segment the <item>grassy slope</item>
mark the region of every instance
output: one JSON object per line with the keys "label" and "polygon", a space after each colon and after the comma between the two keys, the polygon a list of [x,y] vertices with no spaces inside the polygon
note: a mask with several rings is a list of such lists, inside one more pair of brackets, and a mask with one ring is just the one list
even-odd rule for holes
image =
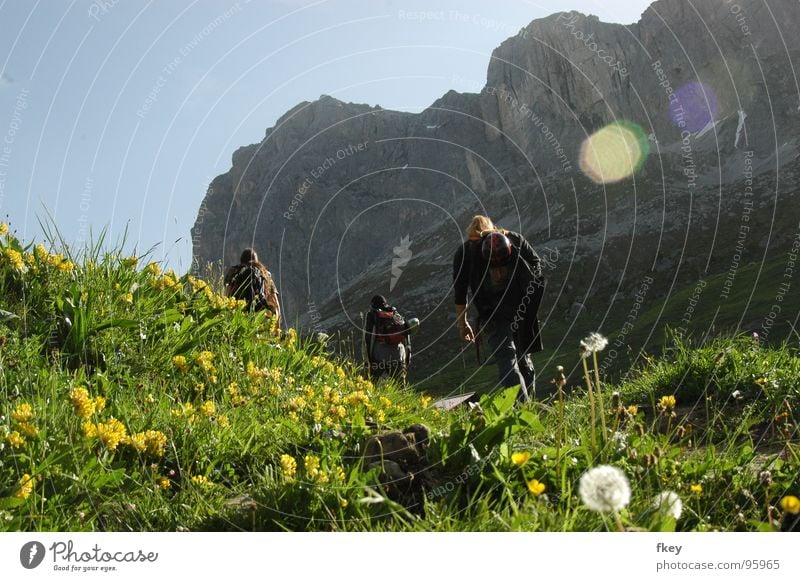
{"label": "grassy slope", "polygon": [[[796,352],[786,347],[766,349],[750,340],[728,340],[697,349],[679,343],[664,359],[651,362],[620,386],[622,405],[641,404],[637,412],[607,412],[602,418],[621,435],[606,446],[598,425],[598,446],[592,446],[587,399],[577,392],[566,398],[563,423],[557,408],[537,404],[512,409],[513,393],[483,399],[481,412],[436,413],[418,393],[390,383],[371,384],[345,361],[332,361],[319,344],[301,342],[294,332],[278,333],[265,319],[244,313],[197,280],[161,272],[136,260],[92,253],[78,260],[27,247],[8,235],[0,237],[0,308],[9,312],[0,322],[0,431],[0,526],[8,530],[603,530],[610,522],[582,505],[575,491],[581,473],[602,462],[621,467],[632,481],[632,503],[621,516],[626,526],[671,530],[675,523],[649,510],[654,495],[669,487],[685,498],[684,514],[676,526],[682,530],[769,528],[766,506],[787,493],[797,494],[796,415],[799,373]],[[366,471],[359,460],[362,443],[376,429],[404,428],[421,420],[434,430],[426,461],[412,482],[387,482],[376,470]],[[675,418],[655,405],[661,396],[675,393],[678,400]],[[462,388],[491,385],[491,367]],[[759,485],[757,468],[769,467],[772,483]],[[743,400],[723,396],[740,387]]]}

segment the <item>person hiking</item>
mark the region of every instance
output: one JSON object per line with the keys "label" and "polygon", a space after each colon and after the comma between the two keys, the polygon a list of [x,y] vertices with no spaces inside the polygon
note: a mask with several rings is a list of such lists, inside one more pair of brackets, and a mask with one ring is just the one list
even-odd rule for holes
{"label": "person hiking", "polygon": [[410,336],[411,332],[419,323],[417,319],[406,320],[382,295],[375,295],[371,301],[371,307],[366,316],[363,334],[365,348],[370,370],[370,375],[373,380],[386,376],[397,379],[405,385],[411,354],[411,347]]}
{"label": "person hiking", "polygon": [[[453,274],[458,335],[467,342],[479,342],[483,334],[488,336],[489,347],[498,367],[498,383],[505,387],[520,386],[518,401],[523,402],[535,396],[535,371],[530,355],[543,349],[537,315],[544,287],[539,257],[523,235],[496,227],[487,216],[475,215],[466,230],[467,239],[456,251],[453,263]],[[476,329],[471,328],[467,318],[468,303],[474,305],[477,316]]]}
{"label": "person hiking", "polygon": [[224,278],[226,296],[246,301],[246,309],[255,312],[265,310],[269,312],[271,316],[276,318],[278,327],[280,324],[281,314],[278,291],[270,273],[259,260],[256,251],[250,247],[241,252],[240,263],[228,269]]}

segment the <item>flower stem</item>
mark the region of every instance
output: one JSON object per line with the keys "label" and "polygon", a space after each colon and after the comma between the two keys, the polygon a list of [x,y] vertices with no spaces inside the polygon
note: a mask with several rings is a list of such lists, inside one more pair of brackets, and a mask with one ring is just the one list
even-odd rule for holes
{"label": "flower stem", "polygon": [[596,420],[594,400],[593,390],[587,363],[586,357],[582,357],[582,361],[584,370],[584,376],[586,381],[590,406],[591,422],[591,437],[592,457],[594,457],[596,453]]}
{"label": "flower stem", "polygon": [[602,433],[601,442],[605,446],[607,436],[604,405],[603,401],[598,367],[597,352],[593,352],[593,359],[595,379],[595,385],[597,392],[597,396]]}
{"label": "flower stem", "polygon": [[620,516],[618,512],[614,511],[613,513],[615,521],[617,525],[619,532],[625,532],[625,528],[623,524]]}

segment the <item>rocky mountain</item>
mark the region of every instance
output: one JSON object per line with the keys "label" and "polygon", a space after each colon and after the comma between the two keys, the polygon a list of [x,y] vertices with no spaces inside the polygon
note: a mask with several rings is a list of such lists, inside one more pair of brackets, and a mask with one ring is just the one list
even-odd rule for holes
{"label": "rocky mountain", "polygon": [[[230,171],[212,180],[193,229],[195,264],[235,262],[243,246],[255,246],[279,283],[288,320],[319,329],[356,329],[372,294],[383,294],[423,321],[415,351],[426,369],[437,369],[458,354],[452,324],[451,259],[471,215],[485,212],[504,227],[525,233],[545,260],[549,290],[541,317],[547,325],[572,329],[589,312],[594,326],[601,326],[615,306],[627,312],[643,292],[651,302],[712,273],[731,271],[734,286],[737,265],[780,255],[790,248],[800,222],[796,197],[800,87],[793,65],[800,55],[800,5],[794,0],[703,0],[657,0],[634,25],[611,24],[571,11],[534,21],[496,48],[489,63],[485,88],[478,94],[447,93],[418,115],[343,102],[327,96],[297,105],[267,130],[263,141],[236,150]],[[612,123],[624,136],[590,138]],[[561,332],[548,340],[554,350],[563,342]]]}

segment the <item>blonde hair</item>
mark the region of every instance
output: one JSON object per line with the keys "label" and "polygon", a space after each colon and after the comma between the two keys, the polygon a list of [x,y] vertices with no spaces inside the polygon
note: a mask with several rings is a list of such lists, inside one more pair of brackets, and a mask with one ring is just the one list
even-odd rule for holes
{"label": "blonde hair", "polygon": [[467,238],[479,238],[483,232],[496,229],[491,219],[486,216],[480,215],[475,215],[472,219],[466,230]]}

